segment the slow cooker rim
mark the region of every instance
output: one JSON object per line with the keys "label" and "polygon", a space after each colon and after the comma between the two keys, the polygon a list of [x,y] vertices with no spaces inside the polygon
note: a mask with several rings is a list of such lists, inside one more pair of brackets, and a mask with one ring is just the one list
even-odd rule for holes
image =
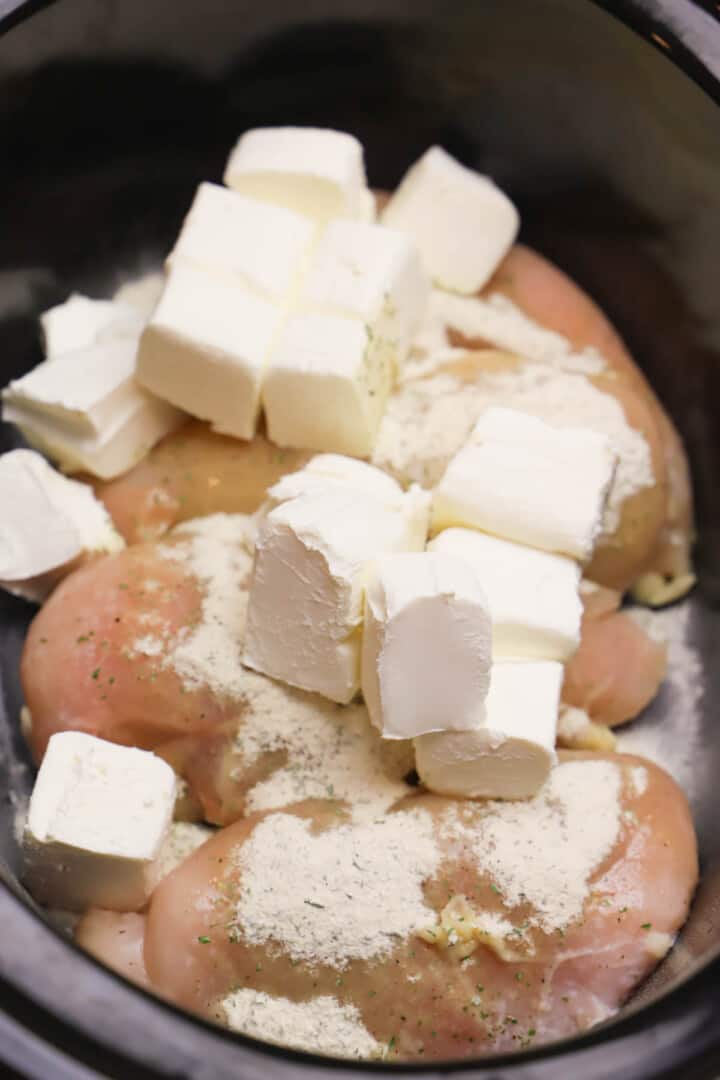
{"label": "slow cooker rim", "polygon": [[[668,0],[588,0],[619,20],[641,37],[652,47],[661,52],[704,90],[715,102],[720,103],[720,45],[713,52],[711,64],[700,58],[692,50],[690,33],[699,15],[713,18],[701,0],[671,0],[674,26],[668,22]],[[0,36],[40,11],[58,2],[58,0],[0,0]]]}
{"label": "slow cooker rim", "polygon": [[[557,1061],[587,1080],[598,1080],[613,1073],[610,1051],[633,1045],[633,1061],[623,1058],[623,1080],[635,1080],[688,1075],[681,1070],[719,1067],[720,1046],[713,1036],[713,1017],[720,1005],[720,956],[701,961],[694,972],[654,1000],[575,1038],[514,1054],[463,1062],[418,1064],[350,1063],[275,1047],[215,1026],[129,984],[69,941],[20,895],[19,890],[3,881],[0,891],[0,915],[7,939],[15,933],[20,947],[40,939],[62,952],[63,977],[87,987],[91,1005],[105,1004],[103,995],[93,997],[92,990],[100,987],[119,1001],[119,1012],[133,999],[152,1021],[129,1056],[106,1042],[100,1016],[64,1016],[30,984],[31,968],[8,975],[7,956],[0,955],[0,999],[6,1016],[0,1015],[0,1045],[17,1049],[17,1059],[6,1062],[16,1068],[31,1069],[30,1076],[47,1076],[48,1061],[57,1080],[91,1078],[101,1069],[103,1075],[126,1077],[131,1066],[134,1080],[153,1080],[162,1076],[199,1077],[208,1060],[201,1055],[206,1046],[224,1046],[229,1054],[240,1047],[245,1052],[243,1076],[271,1068],[285,1080],[297,1080],[311,1069],[330,1069],[341,1080],[369,1070],[411,1072],[433,1078],[450,1073],[504,1080],[558,1080]],[[684,20],[707,10],[695,0],[675,0],[672,27],[666,21],[667,5],[656,0],[591,0],[666,56],[720,105],[720,48],[711,68],[683,41]],[[53,0],[0,0],[0,35],[57,1]],[[181,1064],[171,1037],[181,1029],[193,1031],[201,1054]],[[176,1061],[164,1060],[160,1072],[143,1064],[153,1056],[142,1051],[152,1043],[165,1054],[176,1052]],[[659,1047],[656,1035],[658,1025],[675,1026],[678,1037]],[[80,1060],[66,1058],[68,1033],[76,1041],[71,1053],[80,1052]],[[158,1041],[155,1023],[171,1029],[169,1040]]]}

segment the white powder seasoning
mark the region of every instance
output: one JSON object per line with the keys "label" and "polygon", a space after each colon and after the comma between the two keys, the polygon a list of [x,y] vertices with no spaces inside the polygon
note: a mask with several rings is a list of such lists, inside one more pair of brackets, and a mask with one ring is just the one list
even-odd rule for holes
{"label": "white powder seasoning", "polygon": [[172,534],[188,540],[176,546],[163,545],[164,556],[183,562],[204,588],[200,625],[181,631],[164,662],[179,674],[186,689],[208,687],[219,696],[238,697],[242,695],[246,673],[240,661],[245,625],[249,577],[252,567],[252,520],[246,515],[216,514],[182,524]]}
{"label": "white powder seasoning", "polygon": [[150,871],[153,888],[187,859],[214,834],[215,830],[203,824],[187,822],[172,822],[169,828],[159,853]]}
{"label": "white powder seasoning", "polygon": [[623,770],[611,761],[584,760],[563,763],[556,768],[538,795],[527,802],[490,803],[480,825],[463,826],[457,818],[446,825],[447,835],[470,842],[478,870],[491,878],[508,907],[526,902],[532,907],[527,922],[551,934],[581,917],[589,891],[590,879],[618,841],[621,827],[620,797]]}
{"label": "white powder seasoning", "polygon": [[385,745],[371,726],[364,706],[341,707],[318,696],[293,689],[248,671],[244,691],[245,708],[235,744],[246,770],[264,753],[283,750],[287,753],[287,763],[253,788],[247,795],[246,813],[275,809],[309,798],[343,800],[351,806],[353,821],[367,821],[377,817],[410,791],[400,778],[414,766],[411,743]]}
{"label": "white powder seasoning", "polygon": [[380,1046],[363,1024],[358,1010],[352,1005],[339,1003],[336,998],[325,995],[303,1002],[297,1002],[248,989],[242,989],[230,994],[221,1003],[222,1017],[231,1029],[253,1037],[301,1050],[348,1058],[367,1059],[380,1054]]}
{"label": "white powder seasoning", "polygon": [[353,960],[374,960],[388,955],[399,942],[435,921],[435,913],[423,900],[423,884],[437,871],[442,855],[435,841],[431,816],[421,809],[410,809],[394,813],[382,820],[359,825],[339,825],[314,834],[310,821],[277,812],[259,823],[237,854],[241,875],[240,896],[236,912],[236,933],[251,945],[269,945],[295,961],[342,970]]}
{"label": "white powder seasoning", "polygon": [[597,375],[607,367],[600,353],[592,347],[576,351],[564,336],[541,325],[530,318],[516,305],[502,294],[493,294],[487,299],[459,296],[435,289],[431,293],[424,320],[414,338],[413,347],[416,352],[430,352],[447,347],[451,343],[446,330],[450,327],[467,339],[479,339],[524,358],[564,370]]}
{"label": "white powder seasoning", "polygon": [[704,770],[710,767],[710,760],[702,751],[702,700],[704,689],[702,659],[693,642],[694,601],[692,597],[682,603],[657,611],[641,608],[630,608],[626,611],[655,640],[668,646],[668,671],[658,699],[638,720],[617,732],[618,749],[622,752],[641,755],[666,769],[692,799],[694,790],[702,790],[705,781]]}

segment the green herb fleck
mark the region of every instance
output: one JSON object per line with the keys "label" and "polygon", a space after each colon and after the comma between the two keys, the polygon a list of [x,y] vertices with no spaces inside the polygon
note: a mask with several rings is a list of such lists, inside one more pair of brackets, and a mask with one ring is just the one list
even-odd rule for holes
{"label": "green herb fleck", "polygon": [[643,930],[648,930],[652,928],[652,923],[648,922],[640,925]]}
{"label": "green herb fleck", "polygon": [[200,935],[197,940],[201,944],[207,944],[211,943],[211,940],[209,936],[204,935]]}
{"label": "green herb fleck", "polygon": [[91,676],[93,680],[98,680],[101,669],[100,666],[93,671]]}

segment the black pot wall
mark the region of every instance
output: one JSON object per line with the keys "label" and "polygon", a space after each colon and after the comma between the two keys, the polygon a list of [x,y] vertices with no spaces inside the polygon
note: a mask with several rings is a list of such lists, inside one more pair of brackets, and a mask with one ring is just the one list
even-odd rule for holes
{"label": "black pot wall", "polygon": [[[303,3],[238,0],[64,0],[17,24],[0,41],[0,370],[2,384],[40,359],[36,315],[74,290],[104,296],[121,278],[162,260],[200,179],[219,179],[228,149],[243,128],[256,124],[311,123],[351,129],[365,144],[371,181],[391,188],[411,160],[433,141],[496,178],[522,208],[524,239],[558,262],[602,304],[650,376],[689,446],[698,499],[700,585],[692,600],[691,630],[705,667],[702,721],[691,750],[667,694],[638,723],[663,726],[671,757],[693,753],[691,795],[700,837],[703,877],[695,909],[677,950],[626,1016],[577,1042],[496,1062],[446,1069],[498,1080],[676,1077],[698,1079],[720,1075],[720,918],[720,838],[717,831],[720,742],[713,731],[720,688],[716,646],[720,643],[720,500],[715,479],[720,467],[720,89],[710,69],[720,72],[720,27],[710,16],[716,5],[665,1],[597,5],[585,0],[413,0],[307,0]],[[365,1071],[262,1047],[180,1015],[105,972],[46,927],[16,883],[15,811],[31,783],[31,770],[17,731],[19,652],[32,609],[20,602],[0,597],[0,872],[7,888],[0,887],[0,1003],[0,1058],[29,1077],[277,1077],[294,1080],[327,1072],[343,1078]],[[0,423],[0,451],[14,445],[14,433]],[[15,4],[0,0],[0,17]],[[628,26],[601,8],[612,7]]]}

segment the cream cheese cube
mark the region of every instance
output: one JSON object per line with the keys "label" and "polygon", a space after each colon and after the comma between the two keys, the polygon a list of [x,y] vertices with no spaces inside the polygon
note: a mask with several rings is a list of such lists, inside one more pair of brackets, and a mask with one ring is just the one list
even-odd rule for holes
{"label": "cream cheese cube", "polygon": [[509,657],[567,661],[579,644],[582,607],[579,591],[581,570],[575,560],[468,529],[450,528],[440,533],[428,546],[429,550],[463,559],[473,568],[487,597],[493,623],[493,658]]}
{"label": "cream cheese cube", "polygon": [[127,470],[145,455],[153,444],[183,421],[182,415],[166,403],[154,398],[138,385],[134,376],[137,340],[130,338],[95,343],[87,348],[46,361],[21,378],[12,382],[3,391],[3,419],[17,425],[29,441],[68,470],[85,469],[100,477],[111,478]]}
{"label": "cream cheese cube", "polygon": [[248,197],[285,207],[312,218],[320,224],[337,217],[356,219],[366,217],[368,212],[367,189],[362,146],[353,135],[333,130],[308,127],[269,127],[249,130],[243,134],[230,155],[224,175],[224,183],[230,188]]}
{"label": "cream cheese cube", "polygon": [[137,379],[150,391],[196,417],[209,421],[214,431],[245,439],[253,438],[260,409],[260,390],[270,349],[284,316],[281,308],[237,283],[219,279],[203,271],[184,265],[176,265],[169,275],[165,291],[142,337],[137,360]]}
{"label": "cream cheese cube", "polygon": [[605,437],[586,428],[556,428],[524,412],[496,407],[488,409],[478,421],[466,446],[452,459],[433,496],[433,532],[456,525],[474,528],[534,547],[565,554],[584,562],[589,559],[602,528],[603,514],[617,461]]}
{"label": "cream cheese cube", "polygon": [[463,560],[438,552],[387,555],[377,561],[374,577],[368,587],[362,653],[362,691],[372,722],[388,739],[407,739],[433,732],[474,729],[483,720],[485,698],[489,688],[492,641],[492,627],[487,600],[474,570]]}
{"label": "cream cheese cube", "polygon": [[134,377],[137,340],[127,339],[93,345],[40,364],[27,374],[9,384],[2,392],[6,407],[24,409],[58,422],[80,435],[99,436],[138,395]]}
{"label": "cream cheese cube", "polygon": [[46,358],[51,360],[68,353],[84,349],[99,341],[126,338],[138,340],[144,324],[142,316],[130,306],[111,300],[95,300],[73,293],[66,301],[41,314],[40,319],[43,335]]}
{"label": "cream cheese cube", "polygon": [[323,493],[304,495],[282,504],[268,514],[258,533],[253,579],[250,588],[243,662],[249,667],[294,686],[318,693],[342,704],[350,702],[359,689],[361,634],[365,588],[375,560],[383,554],[421,548],[424,542],[418,528],[415,501],[398,509],[359,491],[345,493],[331,490]]}
{"label": "cream cheese cube", "polygon": [[199,187],[172,252],[168,258],[168,266],[185,265],[241,280],[245,285],[268,299],[280,302],[295,288],[315,237],[315,225],[311,220],[286,209],[244,197],[224,187],[203,182]]}
{"label": "cream cheese cube", "polygon": [[323,311],[358,318],[371,328],[374,337],[387,343],[399,368],[406,357],[414,331],[420,322],[429,296],[429,283],[422,269],[418,252],[411,240],[401,232],[376,225],[342,221],[329,223],[321,238],[300,295],[299,305],[306,311]]}
{"label": "cream cheese cube", "polygon": [[164,401],[136,387],[134,398],[99,435],[82,435],[45,415],[13,406],[6,406],[3,411],[4,419],[17,425],[30,444],[40,449],[67,471],[85,471],[103,479],[111,479],[120,475],[139,462],[160,439],[176,428],[186,419],[185,415]]}
{"label": "cream cheese cube", "polygon": [[391,506],[400,507],[405,497],[402,488],[394,479],[380,469],[367,463],[341,454],[316,454],[302,469],[284,476],[267,491],[269,509],[302,495],[320,493],[332,489],[344,491],[356,491],[368,494]]}
{"label": "cream cheese cube", "polygon": [[42,602],[57,582],[83,556],[98,553],[113,553],[125,547],[124,541],[115,529],[105,508],[88,485],[67,478],[58,473],[37,453],[27,450],[16,450],[0,456],[0,503],[4,508],[0,524],[0,588],[33,601]]}
{"label": "cream cheese cube", "polygon": [[291,316],[279,336],[266,375],[262,394],[270,439],[278,445],[366,457],[371,454],[388,397],[394,381],[395,365],[393,353],[362,321],[329,314],[298,314]]}
{"label": "cream cheese cube", "polygon": [[68,731],[52,735],[32,793],[23,840],[23,881],[40,904],[77,912],[92,906],[127,912],[139,909],[147,901],[153,860],[158,856],[172,818],[176,787],[175,774],[170,766],[152,753],[114,744],[80,732]]}
{"label": "cream cheese cube", "polygon": [[473,798],[528,798],[537,793],[556,763],[555,743],[563,669],[560,663],[549,661],[504,661],[493,664],[483,724],[470,731],[428,734],[414,740],[417,771],[422,781],[430,790],[439,794]]}
{"label": "cream cheese cube", "polygon": [[165,286],[165,274],[160,271],[149,271],[134,278],[130,278],[117,288],[113,296],[113,300],[131,308],[140,314],[144,321],[148,321],[159,301]]}
{"label": "cream cheese cube", "polygon": [[513,203],[490,179],[462,165],[441,148],[436,146],[429,149],[409,170],[380,215],[382,224],[408,233],[418,245],[426,271],[435,284],[450,291],[466,294],[475,293],[485,285],[515,240],[519,227],[519,215]]}
{"label": "cream cheese cube", "polygon": [[361,195],[359,207],[358,220],[374,224],[377,220],[377,201],[375,195],[371,189],[366,189]]}

